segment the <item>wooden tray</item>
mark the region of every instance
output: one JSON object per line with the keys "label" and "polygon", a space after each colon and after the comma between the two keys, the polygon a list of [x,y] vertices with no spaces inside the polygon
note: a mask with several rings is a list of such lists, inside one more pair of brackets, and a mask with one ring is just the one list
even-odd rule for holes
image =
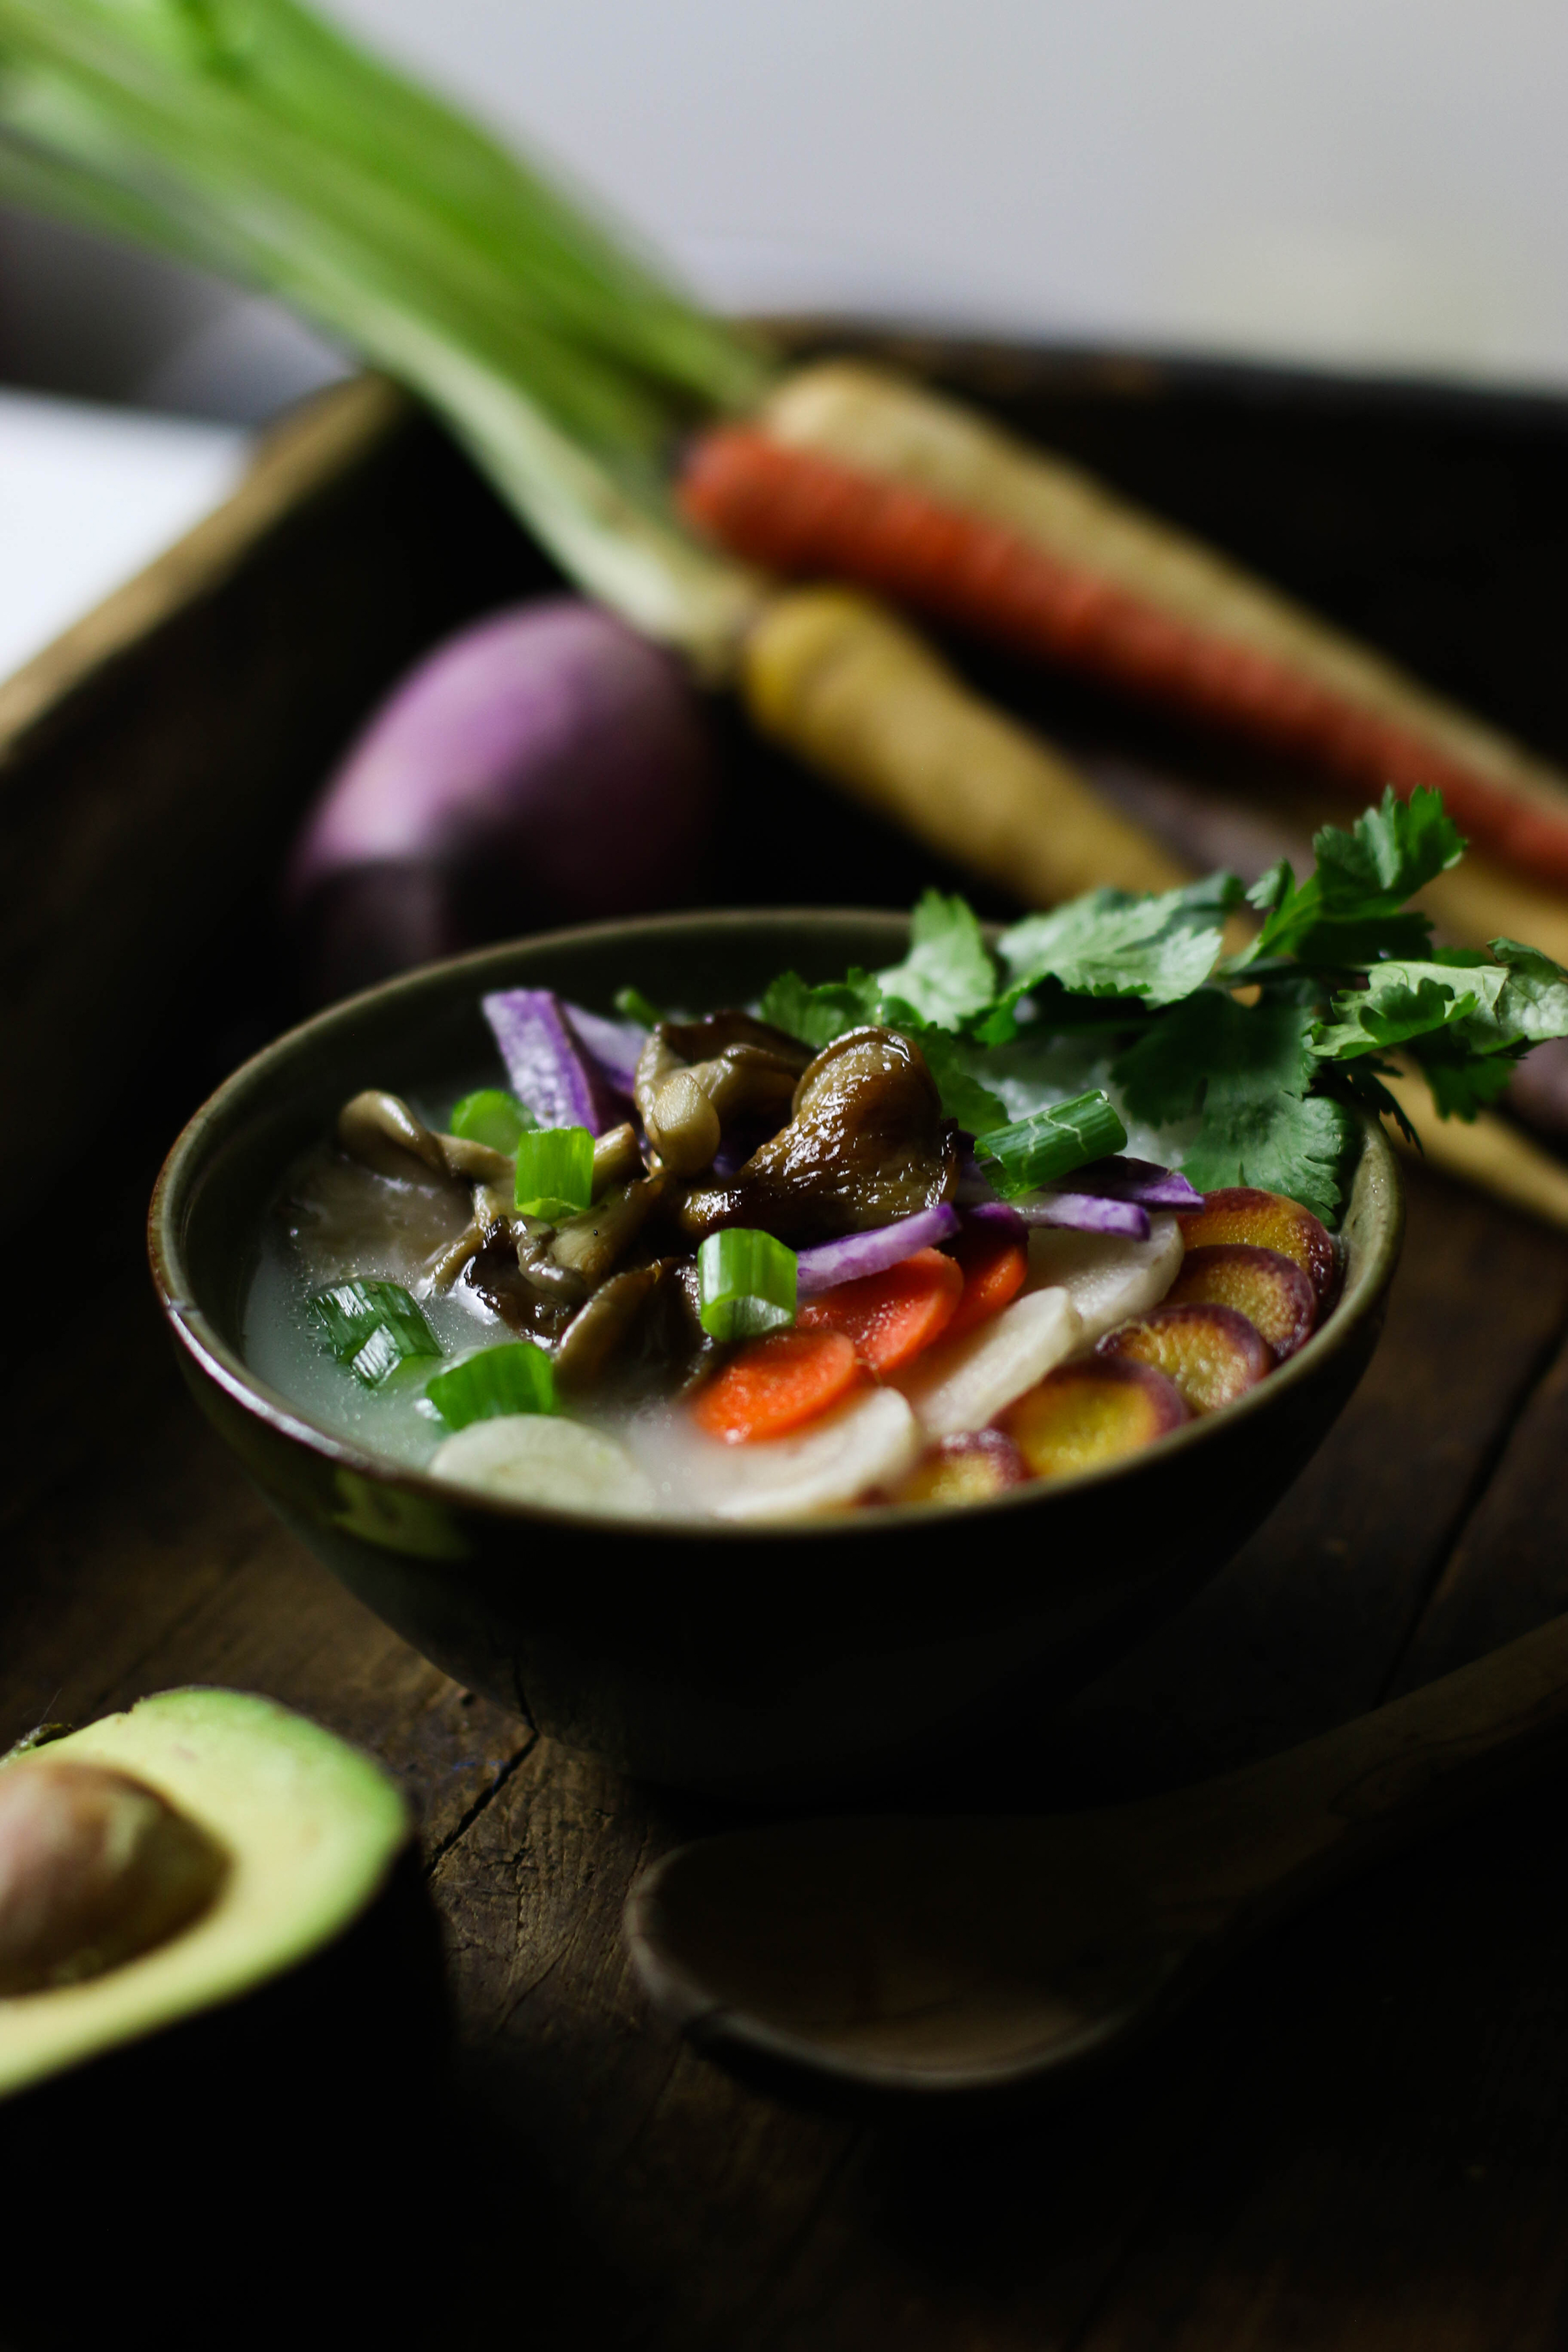
{"label": "wooden tray", "polygon": [[[1133,2071],[1035,2119],[911,2136],[783,2107],[703,2066],[647,2017],[618,1944],[619,1902],[644,1861],[709,1821],[546,1744],[444,1680],[350,1601],[265,1512],[181,1391],[138,1258],[138,1218],[158,1151],[216,1065],[286,1005],[257,872],[374,688],[425,637],[548,572],[437,436],[376,387],[349,386],[282,430],[232,506],[5,690],[7,1198],[31,1246],[13,1255],[12,1328],[51,1335],[11,1357],[0,1605],[0,1744],[46,1713],[82,1720],[147,1690],[202,1679],[269,1691],[366,1743],[404,1777],[421,1810],[432,1884],[448,1923],[469,2093],[444,2143],[409,2148],[397,2282],[383,2308],[352,2232],[343,2257],[362,2329],[408,2330],[428,2303],[444,2327],[558,2327],[583,2344],[899,2352],[1130,2352],[1132,2347],[1512,2352],[1560,2345],[1568,2201],[1560,1779],[1333,1901],[1260,1949]],[[1568,1605],[1568,1242],[1421,1178],[1386,1340],[1355,1402],[1284,1507],[1195,1605],[981,1793],[991,1804],[1081,1801],[1191,1778],[1321,1728]],[[1568,451],[1559,406],[941,345],[941,366],[1272,571],[1562,755],[1568,711],[1545,591],[1563,530]],[[812,841],[824,897],[904,898],[912,863],[898,844],[848,824]],[[96,1176],[81,1213],[60,1221],[58,1169],[91,1145]],[[746,837],[733,814],[724,856],[743,865]],[[931,1769],[973,1802],[953,1759]]]}

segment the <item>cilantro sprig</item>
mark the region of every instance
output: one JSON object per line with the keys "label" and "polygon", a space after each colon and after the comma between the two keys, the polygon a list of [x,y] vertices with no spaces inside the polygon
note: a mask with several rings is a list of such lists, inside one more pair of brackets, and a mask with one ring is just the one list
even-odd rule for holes
{"label": "cilantro sprig", "polygon": [[[1023,1039],[1087,1039],[1107,1067],[1106,1108],[1180,1137],[1180,1168],[1201,1191],[1244,1182],[1289,1194],[1331,1223],[1337,1215],[1356,1105],[1406,1122],[1384,1084],[1397,1053],[1425,1075],[1439,1116],[1471,1118],[1503,1090],[1524,1052],[1546,1038],[1568,1035],[1568,972],[1539,950],[1500,937],[1485,952],[1433,946],[1431,921],[1407,901],[1463,856],[1466,845],[1436,791],[1416,790],[1406,802],[1389,791],[1348,830],[1328,825],[1314,837],[1315,869],[1300,883],[1283,861],[1249,890],[1226,873],[1159,895],[1100,889],[1004,931],[994,961],[975,916],[962,898],[928,890],[913,913],[910,951],[900,965],[814,986],[785,973],[763,995],[762,1016],[820,1049],[847,1029],[872,1022],[898,1029],[921,1045],[949,1115],[980,1144],[1010,1126],[1005,1102],[985,1081],[987,1051]],[[1240,950],[1223,955],[1226,926],[1247,902],[1260,920]]]}

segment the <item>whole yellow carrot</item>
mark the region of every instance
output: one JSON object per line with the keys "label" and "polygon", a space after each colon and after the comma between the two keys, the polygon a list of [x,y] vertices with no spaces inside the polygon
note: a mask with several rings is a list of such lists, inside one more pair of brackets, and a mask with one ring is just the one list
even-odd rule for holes
{"label": "whole yellow carrot", "polygon": [[842,589],[811,589],[777,594],[763,610],[743,644],[740,686],[754,725],[947,860],[987,879],[1027,906],[1043,907],[1108,883],[1134,892],[1164,890],[1187,878],[1186,868],[1139,826],[1112,809],[1062,757],[971,690],[918,635],[868,598]]}

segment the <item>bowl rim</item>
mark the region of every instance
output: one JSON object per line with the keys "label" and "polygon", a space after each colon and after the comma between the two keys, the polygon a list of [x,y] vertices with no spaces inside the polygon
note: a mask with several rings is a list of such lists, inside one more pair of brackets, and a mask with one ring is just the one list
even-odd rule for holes
{"label": "bowl rim", "polygon": [[[695,1517],[647,1518],[574,1511],[490,1495],[388,1459],[317,1423],[254,1373],[221,1334],[195,1296],[182,1243],[183,1218],[213,1152],[242,1119],[247,1097],[305,1047],[371,1008],[446,992],[469,975],[477,988],[500,980],[521,951],[531,959],[555,950],[651,935],[755,933],[760,927],[897,926],[907,934],[910,918],[892,909],[818,907],[700,909],[620,919],[521,936],[416,967],[326,1006],[272,1039],[236,1067],[190,1116],[165,1156],[151,1197],[147,1223],[148,1258],[160,1307],[179,1344],[199,1371],[247,1416],[331,1467],[423,1503],[512,1526],[540,1526],[579,1533],[664,1534],[705,1544],[776,1546],[810,1538],[847,1542],[893,1531],[952,1524],[953,1507],[927,1503],[870,1506],[816,1517],[753,1523]],[[1352,1296],[1342,1292],[1325,1323],[1253,1389],[1221,1410],[1226,1428],[1274,1407],[1344,1342],[1386,1291],[1398,1261],[1405,1223],[1405,1194],[1396,1156],[1378,1119],[1357,1110],[1363,1145],[1351,1179],[1352,1188],[1369,1163],[1386,1186],[1386,1206]],[[1031,1480],[962,1508],[966,1522],[1040,1508],[1051,1499],[1135,1475],[1157,1448],[1162,1461],[1203,1443],[1218,1417],[1197,1415],[1145,1447],[1106,1465],[1050,1480]],[[982,926],[993,947],[1004,925]]]}

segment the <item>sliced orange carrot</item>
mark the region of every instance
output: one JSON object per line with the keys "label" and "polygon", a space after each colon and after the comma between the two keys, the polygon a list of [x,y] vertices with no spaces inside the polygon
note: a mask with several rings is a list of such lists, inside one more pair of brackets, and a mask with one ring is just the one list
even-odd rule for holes
{"label": "sliced orange carrot", "polygon": [[954,1339],[999,1312],[1021,1291],[1027,1271],[1027,1242],[983,1224],[971,1224],[961,1234],[952,1251],[963,1275],[963,1290],[944,1336]]}
{"label": "sliced orange carrot", "polygon": [[1252,645],[1161,598],[1156,566],[1138,587],[1077,556],[922,485],[740,424],[713,428],[694,443],[678,490],[688,515],[729,551],[777,572],[859,583],[907,607],[1056,662],[1318,765],[1325,777],[1359,797],[1390,783],[1405,798],[1418,785],[1440,788],[1454,816],[1475,843],[1541,883],[1568,887],[1568,805],[1504,779],[1493,760],[1464,754],[1462,729],[1424,720],[1406,706],[1423,699],[1415,687],[1395,699],[1342,689],[1331,662],[1320,676],[1274,646]]}
{"label": "sliced orange carrot", "polygon": [[732,1444],[781,1436],[830,1409],[864,1378],[852,1341],[842,1333],[830,1330],[804,1330],[798,1328],[777,1332],[746,1347],[728,1362],[700,1394],[692,1409],[693,1420],[710,1435]]}
{"label": "sliced orange carrot", "polygon": [[880,1378],[900,1368],[950,1328],[965,1279],[956,1261],[935,1248],[927,1248],[881,1273],[841,1285],[800,1308],[796,1328],[806,1331],[841,1333],[851,1342],[862,1365]]}

